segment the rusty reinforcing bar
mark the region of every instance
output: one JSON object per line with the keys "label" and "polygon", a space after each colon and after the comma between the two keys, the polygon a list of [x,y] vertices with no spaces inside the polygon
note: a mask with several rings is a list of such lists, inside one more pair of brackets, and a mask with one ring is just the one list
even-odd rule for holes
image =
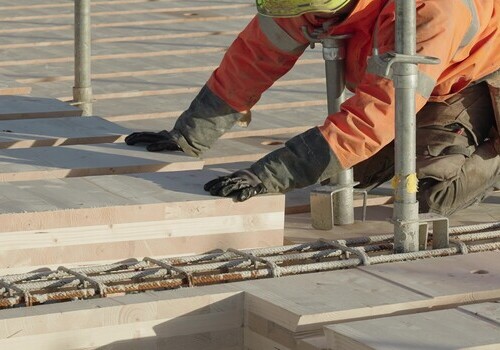
{"label": "rusty reinforcing bar", "polygon": [[500,222],[485,224],[456,227],[450,228],[450,248],[427,250],[410,253],[394,254],[393,234],[332,241],[322,240],[308,243],[268,248],[243,250],[229,249],[225,251],[218,250],[198,255],[157,259],[146,257],[141,261],[133,259],[112,264],[70,268],[62,266],[55,270],[43,269],[28,273],[0,277],[0,308],[20,307],[55,302],[120,295],[151,290],[164,290],[283,276],[350,268],[358,266],[429,258],[496,250],[500,250]]}

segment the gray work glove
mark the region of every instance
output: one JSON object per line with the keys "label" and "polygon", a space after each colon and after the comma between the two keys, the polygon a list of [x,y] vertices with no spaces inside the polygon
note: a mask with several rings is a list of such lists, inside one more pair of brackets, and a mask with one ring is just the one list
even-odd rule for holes
{"label": "gray work glove", "polygon": [[183,151],[178,144],[173,138],[169,132],[165,130],[158,132],[135,132],[129,135],[125,139],[126,145],[134,145],[138,143],[144,143],[148,144],[146,148],[149,152],[170,151]]}
{"label": "gray work glove", "polygon": [[284,147],[274,151],[257,161],[248,169],[223,177],[211,181],[204,185],[204,189],[213,195],[226,197],[230,196],[239,201],[244,201],[255,195],[266,193],[284,193],[296,188],[301,188],[314,184],[319,181],[330,178],[343,169],[329,145],[320,132],[318,128],[313,128],[287,141]]}
{"label": "gray work glove", "polygon": [[234,197],[238,201],[244,201],[256,195],[263,194],[268,192],[258,177],[249,169],[245,169],[236,172],[230,175],[217,178],[205,184],[204,189],[214,196],[218,196],[225,197],[229,196]]}
{"label": "gray work glove", "polygon": [[205,85],[192,102],[190,106],[177,120],[173,129],[169,132],[164,130],[157,133],[149,132],[141,132],[133,133],[126,138],[125,142],[130,145],[141,143],[145,143],[149,144],[147,148],[150,151],[170,151],[181,150],[187,154],[193,156],[198,156],[204,151],[209,149],[215,141],[240,120],[247,121],[249,113],[240,113],[236,111],[216,95]]}

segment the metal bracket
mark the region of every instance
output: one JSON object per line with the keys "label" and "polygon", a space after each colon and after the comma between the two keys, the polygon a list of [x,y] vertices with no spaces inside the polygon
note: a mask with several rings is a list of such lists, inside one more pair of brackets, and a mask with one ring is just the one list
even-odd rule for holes
{"label": "metal bracket", "polygon": [[375,54],[368,59],[367,72],[390,79],[392,79],[393,75],[392,66],[396,63],[423,64],[440,64],[440,59],[433,57],[429,56],[415,55],[406,55],[393,52],[388,52],[381,55]]}
{"label": "metal bracket", "polygon": [[[312,225],[315,229],[324,230],[331,230],[335,224],[334,215],[334,210],[335,196],[339,193],[347,189],[349,189],[359,184],[359,182],[352,182],[354,183],[331,186],[322,186],[311,191],[310,197],[311,213]],[[363,196],[363,208],[362,221],[366,221],[367,195],[368,195],[366,190],[358,189],[353,188],[353,193],[361,193]]]}
{"label": "metal bracket", "polygon": [[[449,247],[449,222],[448,218],[441,215],[436,214],[432,213],[424,213],[419,215],[418,223],[419,225],[419,251],[427,250],[428,232],[428,228],[430,222],[433,226],[433,230],[432,237],[433,237],[432,244],[432,249],[441,249]],[[413,223],[412,221],[403,221],[399,224],[404,225]],[[394,223],[394,219],[390,221]]]}

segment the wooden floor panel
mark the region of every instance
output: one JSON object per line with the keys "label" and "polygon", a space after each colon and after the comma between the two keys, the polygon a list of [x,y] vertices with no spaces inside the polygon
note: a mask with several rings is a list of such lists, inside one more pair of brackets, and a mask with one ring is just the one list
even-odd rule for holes
{"label": "wooden floor panel", "polygon": [[129,134],[131,130],[122,127],[98,117],[75,118],[71,117],[62,117],[55,119],[45,118],[25,120],[11,120],[2,122],[2,131],[0,131],[0,148],[20,148],[41,147],[84,144],[123,142],[124,136]]}
{"label": "wooden floor panel", "polygon": [[81,116],[82,112],[81,110],[68,104],[53,98],[32,97],[12,95],[0,95],[0,121],[5,120],[30,119],[41,118],[72,117],[76,117]]}
{"label": "wooden floor panel", "polygon": [[388,350],[411,349],[417,350],[440,349],[446,350],[475,349],[500,349],[500,327],[484,321],[471,315],[465,314],[455,310],[446,310],[418,314],[349,323],[325,327],[325,332],[327,337],[328,349],[335,350]]}

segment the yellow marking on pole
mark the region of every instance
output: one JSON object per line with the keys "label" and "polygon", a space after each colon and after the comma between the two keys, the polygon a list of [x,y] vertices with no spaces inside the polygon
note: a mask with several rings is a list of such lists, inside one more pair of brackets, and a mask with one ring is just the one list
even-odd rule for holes
{"label": "yellow marking on pole", "polygon": [[408,175],[406,179],[406,191],[409,193],[417,193],[418,191],[418,179],[416,173],[414,173],[409,175]]}
{"label": "yellow marking on pole", "polygon": [[[405,182],[405,189],[407,193],[417,193],[418,191],[418,179],[416,173],[414,173],[407,176],[406,175]],[[394,190],[398,190],[400,183],[401,185],[401,176],[397,175],[395,175],[391,180],[391,185]]]}
{"label": "yellow marking on pole", "polygon": [[391,185],[394,190],[396,190],[398,187],[401,181],[401,178],[397,175],[395,175],[391,180]]}

